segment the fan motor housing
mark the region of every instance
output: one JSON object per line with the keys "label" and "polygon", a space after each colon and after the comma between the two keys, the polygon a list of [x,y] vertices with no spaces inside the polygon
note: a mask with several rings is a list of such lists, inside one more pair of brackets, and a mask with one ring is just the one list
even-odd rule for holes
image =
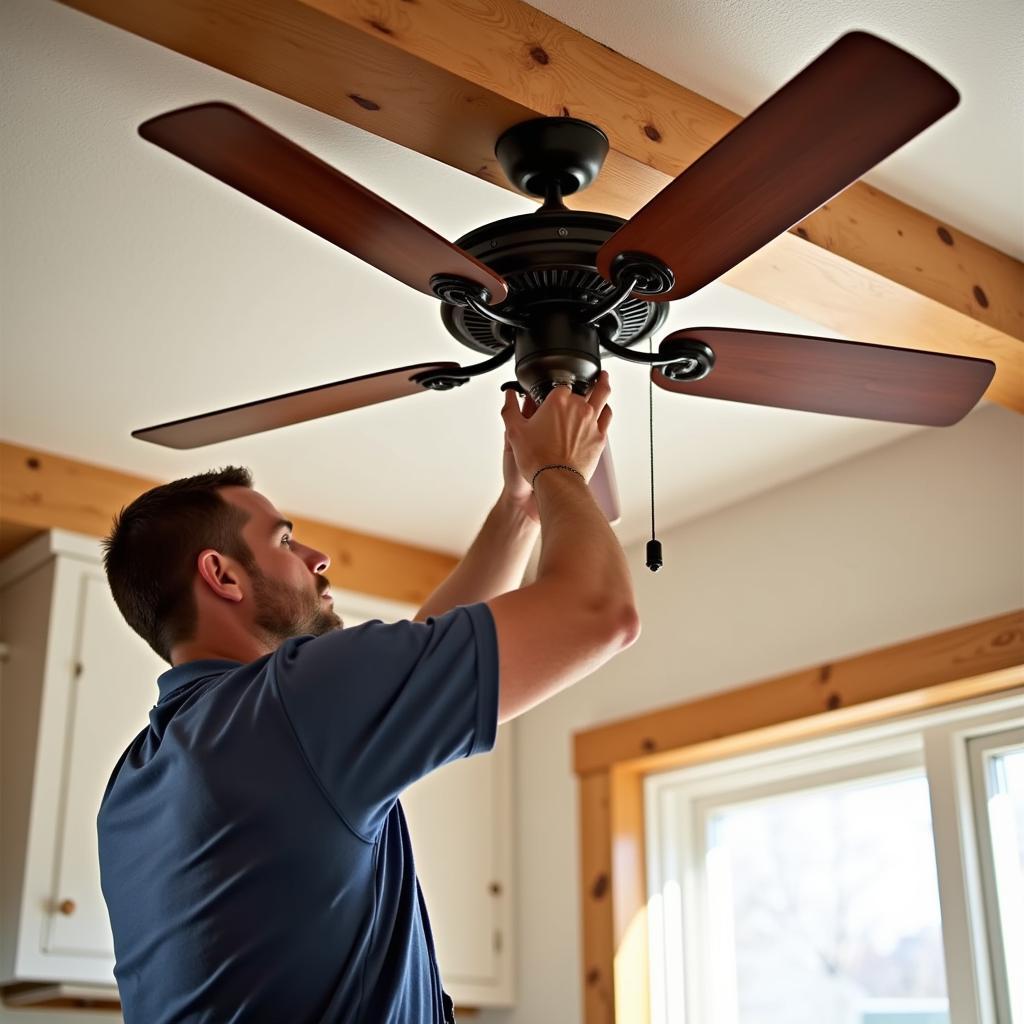
{"label": "fan motor housing", "polygon": [[[469,232],[454,243],[506,279],[509,295],[496,309],[503,317],[523,322],[526,331],[491,321],[471,308],[443,303],[440,311],[445,328],[460,342],[478,353],[495,356],[513,345],[523,346],[531,325],[553,324],[552,315],[568,329],[572,324],[585,325],[589,309],[615,293],[615,286],[596,271],[596,253],[625,221],[608,214],[560,209],[540,211],[494,222]],[[668,313],[667,305],[632,296],[596,325],[596,338],[607,337],[624,346],[635,345],[660,327]],[[569,330],[567,337],[583,338],[578,332]],[[567,353],[575,352],[575,342],[568,342]],[[549,362],[556,357],[549,345]]]}

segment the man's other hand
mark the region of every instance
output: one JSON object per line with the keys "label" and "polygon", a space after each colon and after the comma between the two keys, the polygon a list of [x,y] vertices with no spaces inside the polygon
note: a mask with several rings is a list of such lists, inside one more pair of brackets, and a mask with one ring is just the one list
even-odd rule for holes
{"label": "man's other hand", "polygon": [[[539,522],[539,514],[534,493],[528,480],[524,477],[517,464],[513,450],[506,430],[504,437],[503,464],[503,498],[512,504],[526,512],[534,521]],[[523,401],[521,412],[522,416],[527,419],[533,415],[537,408],[532,399],[527,396]],[[512,396],[511,401],[518,405],[518,401],[511,389],[505,393]],[[507,396],[505,402],[510,403]]]}

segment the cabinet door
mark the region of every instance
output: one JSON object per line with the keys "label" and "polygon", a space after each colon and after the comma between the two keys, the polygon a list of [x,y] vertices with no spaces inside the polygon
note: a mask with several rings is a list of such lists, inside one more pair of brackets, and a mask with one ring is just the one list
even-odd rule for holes
{"label": "cabinet door", "polygon": [[57,834],[52,909],[42,940],[45,954],[74,957],[95,963],[94,980],[112,981],[113,947],[108,915],[100,890],[96,822],[100,801],[113,768],[124,749],[148,723],[148,713],[156,698],[156,677],[168,667],[125,623],[113,600],[101,568],[89,566],[81,571],[74,673],[71,687]]}
{"label": "cabinet door", "polygon": [[459,1005],[498,1005],[511,1003],[510,974],[512,937],[509,933],[510,879],[510,737],[507,727],[501,728],[494,751],[446,765],[409,788],[401,799],[408,819],[417,871],[425,898],[436,943],[438,960],[445,987]]}

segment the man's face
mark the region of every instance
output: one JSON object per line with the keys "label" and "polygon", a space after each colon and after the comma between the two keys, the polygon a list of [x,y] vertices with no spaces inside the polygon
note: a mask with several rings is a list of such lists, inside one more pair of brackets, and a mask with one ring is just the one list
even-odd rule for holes
{"label": "man's face", "polygon": [[242,529],[242,535],[252,552],[255,565],[247,568],[251,583],[253,604],[253,622],[262,639],[275,647],[290,637],[312,634],[318,636],[343,626],[342,620],[334,611],[328,580],[321,574],[331,564],[327,555],[295,540],[291,525],[262,494],[245,487],[228,487],[223,490],[223,498],[243,510],[249,517]]}

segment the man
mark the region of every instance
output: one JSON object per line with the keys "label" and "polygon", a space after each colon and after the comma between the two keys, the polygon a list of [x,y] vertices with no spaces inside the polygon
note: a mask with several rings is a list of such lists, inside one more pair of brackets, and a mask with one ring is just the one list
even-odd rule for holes
{"label": "man", "polygon": [[[283,1024],[433,1024],[453,1020],[450,1000],[444,992],[399,796],[406,787],[441,764],[492,749],[498,723],[509,720],[594,670],[637,639],[639,623],[625,556],[586,485],[602,452],[611,415],[607,376],[603,373],[586,399],[558,386],[533,416],[525,415],[512,391],[505,394],[504,491],[465,557],[412,621],[342,629],[327,588],[328,557],[302,543],[268,499],[252,490],[248,470],[232,468],[158,486],[122,510],[106,543],[107,578],[124,617],[172,667],[158,678],[159,698],[146,728],[123,754],[107,787],[98,818],[102,884],[114,935],[117,977],[126,1024],[221,1022]],[[518,588],[540,522],[542,551],[535,583]]]}

